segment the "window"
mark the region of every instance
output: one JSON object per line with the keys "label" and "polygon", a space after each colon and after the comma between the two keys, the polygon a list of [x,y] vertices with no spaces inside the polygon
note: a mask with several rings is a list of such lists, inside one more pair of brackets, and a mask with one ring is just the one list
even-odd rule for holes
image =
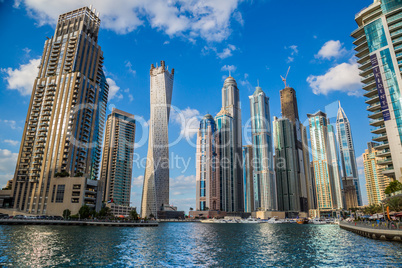
{"label": "window", "polygon": [[79,198],[72,198],[71,201],[71,203],[79,203]]}
{"label": "window", "polygon": [[57,186],[56,201],[54,202],[59,203],[63,203],[64,198],[65,186],[66,185],[59,185]]}
{"label": "window", "polygon": [[79,184],[74,184],[73,187],[74,190],[79,189],[81,189],[81,185]]}

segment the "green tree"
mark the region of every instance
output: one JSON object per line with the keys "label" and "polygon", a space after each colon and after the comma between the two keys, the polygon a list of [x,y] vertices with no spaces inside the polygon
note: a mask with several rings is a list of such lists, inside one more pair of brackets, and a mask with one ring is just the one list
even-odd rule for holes
{"label": "green tree", "polygon": [[189,210],[192,211],[193,211],[193,208],[191,206]]}
{"label": "green tree", "polygon": [[400,190],[402,190],[402,183],[397,180],[391,182],[390,183],[386,188],[384,191],[385,194],[390,194]]}
{"label": "green tree", "polygon": [[63,218],[66,219],[70,217],[71,213],[72,212],[68,209],[65,209],[63,212]]}
{"label": "green tree", "polygon": [[99,216],[102,217],[107,217],[111,216],[111,209],[108,207],[103,207],[99,212]]}
{"label": "green tree", "polygon": [[389,206],[390,211],[394,211],[398,212],[402,210],[402,196],[395,196],[388,198],[384,203],[385,206]]}
{"label": "green tree", "polygon": [[136,210],[137,209],[134,209],[130,211],[130,218],[133,220],[138,220],[138,214]]}
{"label": "green tree", "polygon": [[80,218],[82,219],[86,219],[90,216],[91,212],[90,208],[88,207],[90,206],[84,205],[80,208],[78,215],[79,213]]}
{"label": "green tree", "polygon": [[154,215],[151,213],[149,216],[150,219],[154,218]]}
{"label": "green tree", "polygon": [[81,172],[77,172],[79,173],[76,173],[74,177],[82,177],[83,175],[83,173]]}

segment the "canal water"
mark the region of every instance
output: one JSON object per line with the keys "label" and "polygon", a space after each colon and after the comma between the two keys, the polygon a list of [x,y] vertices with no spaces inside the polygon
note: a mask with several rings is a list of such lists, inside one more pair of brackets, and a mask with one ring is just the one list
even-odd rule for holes
{"label": "canal water", "polygon": [[226,267],[277,266],[351,266],[370,267],[381,266],[402,267],[402,243],[372,240],[341,229],[336,225],[261,224],[213,224],[191,223],[161,223],[159,227],[133,228],[77,226],[0,226],[0,267],[122,267],[145,266],[153,267],[200,266]]}

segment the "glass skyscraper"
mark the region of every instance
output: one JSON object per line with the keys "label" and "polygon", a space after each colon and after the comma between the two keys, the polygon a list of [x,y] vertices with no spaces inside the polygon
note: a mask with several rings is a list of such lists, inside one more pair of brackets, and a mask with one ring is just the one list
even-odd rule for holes
{"label": "glass skyscraper", "polygon": [[129,206],[130,204],[131,182],[132,176],[135,133],[135,125],[134,115],[128,113],[114,108],[109,116],[106,123],[105,138],[103,149],[101,176],[103,194],[102,199],[106,202],[112,200],[115,204]]}
{"label": "glass skyscraper", "polygon": [[339,193],[339,188],[340,182],[334,181],[341,178],[338,176],[334,175],[334,170],[332,167],[332,157],[333,153],[331,152],[336,146],[334,142],[335,140],[335,134],[333,128],[329,123],[326,114],[320,111],[314,114],[307,114],[309,122],[311,145],[311,151],[313,158],[314,175],[316,188],[317,208],[321,211],[326,211],[336,209],[341,207],[337,204],[340,200]]}
{"label": "glass skyscraper", "polygon": [[[44,49],[37,77],[33,84],[33,88],[19,153],[13,184],[14,208],[18,210],[35,214],[47,214],[50,204],[54,207],[58,207],[63,201],[67,204],[75,203],[86,204],[87,200],[78,198],[67,199],[63,197],[69,186],[63,183],[56,185],[58,180],[54,177],[82,177],[93,180],[98,179],[101,153],[101,147],[108,94],[108,86],[103,70],[103,53],[97,42],[100,20],[96,14],[88,7],[84,7],[59,16],[54,36],[45,41]],[[83,192],[77,190],[77,195]]]}
{"label": "glass skyscraper", "polygon": [[213,117],[207,113],[201,121],[197,136],[196,170],[196,210],[199,211],[211,210],[215,211],[220,210],[220,187],[219,164],[219,151],[217,147],[218,138],[216,125]]}
{"label": "glass skyscraper", "polygon": [[[233,129],[234,125],[234,121],[230,113],[222,108],[215,118],[217,130],[219,163],[220,192],[220,210],[227,212],[238,212],[240,208],[238,206],[238,197],[239,195],[243,196],[243,188],[238,187],[235,165],[235,134]],[[240,207],[243,208],[243,203]]]}
{"label": "glass skyscraper", "polygon": [[[342,191],[343,189],[341,175],[341,168],[339,160],[339,154],[338,147],[336,139],[335,128],[328,122],[327,128],[328,138],[328,146],[330,157],[330,165],[332,172],[332,176],[334,192],[334,207],[340,209],[344,208],[343,201]],[[358,206],[357,205],[352,207]]]}
{"label": "glass skyscraper", "polygon": [[253,147],[254,163],[254,204],[256,210],[268,211],[277,210],[277,200],[276,183],[274,177],[273,150],[272,143],[272,132],[269,105],[269,99],[265,94],[260,87],[257,87],[253,95],[249,96],[251,113],[251,127]]}
{"label": "glass skyscraper", "polygon": [[253,149],[252,145],[245,145],[247,146],[243,146],[243,177],[244,183],[243,187],[244,191],[244,208],[245,212],[253,212],[255,211],[254,204],[254,187],[253,164]]}
{"label": "glass skyscraper", "polygon": [[355,20],[359,28],[352,32],[352,35],[355,39],[354,43],[360,71],[360,76],[362,77],[363,89],[367,92],[363,95],[367,98],[366,103],[369,105],[366,110],[370,111],[370,125],[372,126],[373,140],[378,143],[373,149],[379,151],[378,155],[378,164],[383,166],[382,174],[398,180],[402,181],[402,130],[402,98],[401,94],[402,86],[401,68],[402,56],[402,2],[394,0],[375,0],[371,5],[356,14]]}
{"label": "glass skyscraper", "polygon": [[342,167],[343,172],[342,175],[343,180],[349,179],[352,180],[355,187],[357,202],[357,206],[363,206],[362,199],[360,188],[359,178],[356,161],[353,139],[352,136],[350,123],[342,107],[339,105],[336,124],[337,128],[337,134],[339,144],[340,152]]}

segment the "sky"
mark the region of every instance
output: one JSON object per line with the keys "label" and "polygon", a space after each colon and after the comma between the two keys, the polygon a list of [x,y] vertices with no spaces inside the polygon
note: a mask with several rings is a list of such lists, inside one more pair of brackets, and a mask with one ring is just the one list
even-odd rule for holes
{"label": "sky", "polygon": [[[285,76],[290,65],[287,83],[296,90],[300,120],[307,124],[307,114],[321,110],[327,112],[333,124],[335,120],[338,100],[350,120],[359,169],[361,190],[366,205],[367,201],[362,156],[371,137],[364,96],[350,34],[358,27],[353,18],[361,9],[371,4],[372,0],[351,1],[347,0],[331,1],[314,0],[308,1],[289,0],[285,1],[255,0],[169,0],[154,0],[122,1],[102,0],[93,1],[81,0],[0,0],[0,112],[0,188],[13,177],[34,80],[46,37],[53,36],[58,15],[91,4],[100,12],[101,25],[98,42],[103,51],[105,72],[110,86],[108,109],[108,114],[113,107],[134,114],[137,120],[136,143],[133,171],[131,205],[140,208],[144,168],[141,161],[147,154],[147,132],[141,123],[149,121],[149,74],[150,66],[164,60],[169,68],[175,69],[172,103],[176,108],[172,112],[169,125],[170,153],[170,203],[187,212],[190,207],[195,207],[195,151],[196,133],[202,116],[209,113],[215,116],[221,109],[221,91],[224,80],[231,72],[239,87],[242,112],[242,123],[245,127],[250,116],[249,98],[258,83],[269,98],[271,116],[281,117],[279,92],[284,86],[281,76]],[[247,133],[243,138],[243,145],[248,143]]]}

